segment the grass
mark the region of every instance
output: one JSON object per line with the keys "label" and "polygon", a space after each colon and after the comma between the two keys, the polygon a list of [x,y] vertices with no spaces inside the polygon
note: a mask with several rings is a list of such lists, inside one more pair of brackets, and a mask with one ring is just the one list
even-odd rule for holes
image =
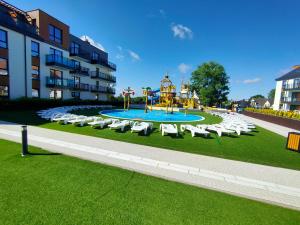
{"label": "grass", "polygon": [[20,155],[21,144],[0,140],[0,225],[23,224],[65,224],[91,224],[154,225],[178,225],[205,224],[232,225],[236,224],[251,225],[295,225],[300,224],[300,212],[292,210],[204,189],[164,180],[121,169],[95,163],[57,154],[52,154],[38,148],[30,147],[30,152],[34,154],[23,158]]}
{"label": "grass", "polygon": [[[242,161],[273,166],[300,170],[300,154],[285,149],[286,138],[259,127],[255,131],[250,134],[230,137],[226,136],[219,137],[214,134],[209,138],[198,137],[192,138],[190,133],[182,133],[179,137],[169,136],[162,137],[158,129],[159,124],[154,122],[154,130],[150,135],[146,136],[142,134],[133,134],[129,131],[121,132],[107,129],[94,129],[88,126],[82,127],[76,127],[72,125],[60,125],[56,123],[52,123],[41,119],[32,111],[6,111],[0,112],[0,119],[10,121],[21,123],[25,123],[42,127],[52,129],[87,135],[121,141],[152,146],[186,152]],[[203,121],[191,124],[208,123],[219,123],[221,119],[205,113],[197,113],[207,118]],[[87,110],[83,111],[77,111],[78,114],[94,115],[98,114],[98,110]]]}

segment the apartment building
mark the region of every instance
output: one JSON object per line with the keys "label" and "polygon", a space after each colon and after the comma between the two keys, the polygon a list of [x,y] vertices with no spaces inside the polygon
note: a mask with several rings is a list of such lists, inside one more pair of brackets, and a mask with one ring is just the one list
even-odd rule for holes
{"label": "apartment building", "polygon": [[300,110],[300,66],[294,66],[292,70],[291,71],[276,79],[276,89],[274,103],[273,109],[276,110]]}
{"label": "apartment building", "polygon": [[115,94],[116,77],[112,74],[116,71],[116,65],[112,63],[108,60],[108,53],[102,50],[86,38],[82,40],[74,35],[70,34],[70,27],[40,9],[25,12],[11,5],[4,1],[0,0],[0,98],[5,98],[14,99],[22,97],[35,98],[70,99],[74,98],[79,99],[89,99],[108,100],[110,96]]}

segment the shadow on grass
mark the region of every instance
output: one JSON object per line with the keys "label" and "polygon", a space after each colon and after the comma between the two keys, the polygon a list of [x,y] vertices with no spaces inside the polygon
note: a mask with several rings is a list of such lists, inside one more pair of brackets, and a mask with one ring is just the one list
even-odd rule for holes
{"label": "shadow on grass", "polygon": [[60,153],[35,153],[29,152],[28,155],[33,155],[31,156],[37,155],[41,156],[46,155],[44,156],[49,156],[54,155],[52,156],[63,155]]}

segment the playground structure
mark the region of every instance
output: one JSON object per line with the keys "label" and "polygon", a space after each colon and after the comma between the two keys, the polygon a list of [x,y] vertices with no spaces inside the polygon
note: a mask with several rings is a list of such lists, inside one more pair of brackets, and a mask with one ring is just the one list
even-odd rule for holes
{"label": "playground structure", "polygon": [[[130,106],[130,99],[131,95],[134,95],[135,94],[134,90],[129,87],[127,89],[123,89],[122,94],[124,98],[124,110],[127,110],[125,109],[129,110]],[[126,98],[127,96],[127,100],[126,102]]]}
{"label": "playground structure", "polygon": [[165,77],[161,80],[160,91],[159,106],[165,107],[167,113],[168,113],[170,109],[170,112],[173,113],[173,107],[176,106],[176,107],[178,106],[173,103],[175,103],[176,91],[176,87],[169,78],[168,74],[167,76],[166,74]]}
{"label": "playground structure", "polygon": [[143,94],[145,97],[145,111],[147,114],[148,110],[148,101],[152,102],[151,103],[150,107],[150,111],[152,111],[153,107],[153,103],[159,99],[159,95],[158,97],[157,94],[160,90],[159,89],[153,90],[149,87],[142,88],[143,90]]}
{"label": "playground structure", "polygon": [[180,95],[178,100],[181,106],[186,109],[192,109],[196,108],[200,106],[200,103],[199,98],[194,89],[194,91],[192,94],[191,89],[189,82],[187,83],[182,82],[181,85]]}
{"label": "playground structure", "polygon": [[[176,87],[170,79],[168,75],[165,75],[163,79],[161,80],[160,84],[160,88],[154,89],[150,87],[143,87],[142,90],[143,95],[145,98],[145,113],[147,113],[149,108],[151,112],[153,109],[158,110],[164,110],[168,113],[172,113],[175,111],[179,111],[181,106],[183,109],[184,107],[186,114],[188,109],[199,108],[200,104],[199,98],[195,91],[193,92],[191,91],[191,87],[189,83],[182,82],[180,91],[178,96],[176,96]],[[130,100],[130,96],[135,94],[133,90],[129,87],[123,90],[124,102],[124,109],[129,109]],[[149,106],[149,100],[150,102],[150,108]]]}

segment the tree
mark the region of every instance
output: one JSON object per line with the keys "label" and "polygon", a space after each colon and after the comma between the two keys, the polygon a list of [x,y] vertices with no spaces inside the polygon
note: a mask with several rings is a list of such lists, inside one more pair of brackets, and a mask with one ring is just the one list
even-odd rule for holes
{"label": "tree", "polygon": [[268,99],[274,99],[275,95],[275,89],[271,89],[269,93],[268,94]]}
{"label": "tree", "polygon": [[200,102],[204,105],[208,106],[219,105],[226,101],[227,101],[227,96],[229,93],[229,77],[227,75],[223,66],[215,62],[207,62],[198,67],[192,74],[191,81],[191,87],[192,91],[196,91],[200,98]]}
{"label": "tree", "polygon": [[256,100],[254,99],[262,98],[266,98],[264,96],[260,94],[255,94],[257,95],[252,96],[249,98],[250,100],[252,99]]}

